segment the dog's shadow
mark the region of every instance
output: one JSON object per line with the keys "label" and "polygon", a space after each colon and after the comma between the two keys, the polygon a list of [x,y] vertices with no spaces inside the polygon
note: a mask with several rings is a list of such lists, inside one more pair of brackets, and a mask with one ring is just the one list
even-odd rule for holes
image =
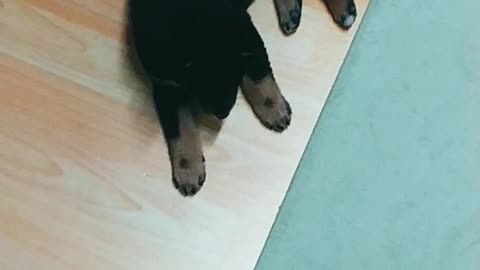
{"label": "dog's shadow", "polygon": [[201,113],[197,118],[197,122],[201,132],[202,136],[202,143],[208,145],[213,145],[215,142],[220,132],[223,127],[223,121],[216,118],[209,114]]}
{"label": "dog's shadow", "polygon": [[[142,135],[148,138],[149,141],[156,140],[161,135],[163,138],[163,134],[159,134],[161,130],[157,128],[161,126],[154,108],[152,86],[150,80],[143,70],[135,50],[133,36],[131,30],[131,23],[129,13],[129,4],[125,7],[124,22],[125,20],[123,39],[123,50],[124,63],[129,66],[128,71],[134,74],[129,74],[129,76],[133,76],[140,82],[138,87],[134,87],[131,92],[130,107],[136,109],[133,110],[133,121],[136,123],[146,123],[148,126],[141,127]],[[223,125],[223,121],[219,120],[208,114],[197,111],[196,116],[198,127],[201,131],[202,135],[202,143],[209,145],[214,144]],[[135,123],[133,126],[137,126]]]}

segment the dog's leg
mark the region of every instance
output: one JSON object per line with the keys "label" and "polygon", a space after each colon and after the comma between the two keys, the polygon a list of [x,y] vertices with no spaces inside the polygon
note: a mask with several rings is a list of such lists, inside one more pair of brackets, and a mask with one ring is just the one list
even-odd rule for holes
{"label": "dog's leg", "polygon": [[242,89],[246,99],[254,112],[263,125],[268,128],[277,132],[282,132],[290,126],[292,110],[289,104],[283,96],[272,74],[268,73],[262,78],[257,80],[246,74],[243,79],[242,85]]}
{"label": "dog's leg", "polygon": [[193,117],[188,99],[180,94],[180,90],[172,86],[156,85],[154,91],[154,101],[157,112],[164,131],[164,135],[167,143],[171,162],[173,183],[182,195],[187,196],[193,196],[200,190],[206,180],[205,165],[205,160],[203,156],[200,138],[194,117]]}
{"label": "dog's leg", "polygon": [[324,0],[335,22],[342,28],[348,30],[353,24],[357,16],[356,6],[355,5],[354,0]]}
{"label": "dog's leg", "polygon": [[279,20],[280,27],[284,34],[289,35],[295,32],[300,25],[302,8],[302,0],[274,0]]}
{"label": "dog's leg", "polygon": [[290,125],[292,112],[289,104],[283,96],[274,78],[272,69],[270,63],[268,54],[263,41],[258,31],[251,20],[252,19],[248,16],[242,28],[245,31],[242,33],[245,43],[243,44],[244,48],[247,53],[244,55],[245,59],[244,73],[241,84],[242,91],[246,99],[259,120],[268,128],[278,132],[282,132]]}

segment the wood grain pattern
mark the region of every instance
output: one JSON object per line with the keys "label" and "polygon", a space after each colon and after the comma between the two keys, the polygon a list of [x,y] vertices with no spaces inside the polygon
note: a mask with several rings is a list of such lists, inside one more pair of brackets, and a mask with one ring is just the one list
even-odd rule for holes
{"label": "wood grain pattern", "polygon": [[[268,46],[277,79],[294,111],[293,124],[285,134],[279,135],[269,132],[258,123],[242,98],[218,134],[205,129],[201,132],[207,159],[208,180],[201,192],[193,199],[182,198],[172,186],[170,168],[162,136],[146,86],[137,76],[126,54],[125,37],[125,2],[117,0],[0,0],[0,270],[44,269],[53,270],[84,269],[95,270],[150,269],[253,269],[303,151],[356,30],[345,32],[335,27],[320,0],[306,0],[301,28],[294,36],[286,38],[279,32],[271,1],[261,0],[250,10]],[[357,0],[360,18],[369,0]]]}

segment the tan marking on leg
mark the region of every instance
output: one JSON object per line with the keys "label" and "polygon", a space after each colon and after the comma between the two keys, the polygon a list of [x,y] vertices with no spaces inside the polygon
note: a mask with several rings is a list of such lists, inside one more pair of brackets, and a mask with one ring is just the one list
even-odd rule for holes
{"label": "tan marking on leg", "polygon": [[184,107],[183,107],[178,110],[180,134],[178,138],[169,141],[170,157],[171,158],[174,181],[177,189],[185,196],[193,196],[199,191],[205,180],[206,175],[200,138],[195,121],[189,109]]}
{"label": "tan marking on leg", "polygon": [[272,75],[269,75],[260,81],[257,82],[245,75],[243,79],[242,88],[244,94],[254,112],[262,123],[268,128],[278,132],[282,132],[290,125],[291,119],[291,110],[290,106],[281,93],[279,88]]}

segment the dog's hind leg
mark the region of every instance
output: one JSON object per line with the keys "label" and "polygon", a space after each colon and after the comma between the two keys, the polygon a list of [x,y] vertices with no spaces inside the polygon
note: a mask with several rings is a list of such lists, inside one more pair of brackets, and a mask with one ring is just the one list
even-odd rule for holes
{"label": "dog's hind leg", "polygon": [[193,196],[200,190],[206,180],[205,165],[205,160],[203,155],[199,133],[193,116],[188,98],[182,94],[180,89],[178,89],[174,86],[162,84],[156,84],[154,88],[154,104],[164,132],[164,136],[168,147],[172,170],[172,181],[181,194],[185,196]]}
{"label": "dog's hind leg", "polygon": [[325,3],[335,22],[342,28],[348,30],[353,24],[357,16],[356,6],[353,0],[324,0]]}
{"label": "dog's hind leg", "polygon": [[280,27],[284,34],[289,35],[295,32],[300,25],[302,8],[302,0],[274,0],[275,6],[277,11],[279,22]]}

